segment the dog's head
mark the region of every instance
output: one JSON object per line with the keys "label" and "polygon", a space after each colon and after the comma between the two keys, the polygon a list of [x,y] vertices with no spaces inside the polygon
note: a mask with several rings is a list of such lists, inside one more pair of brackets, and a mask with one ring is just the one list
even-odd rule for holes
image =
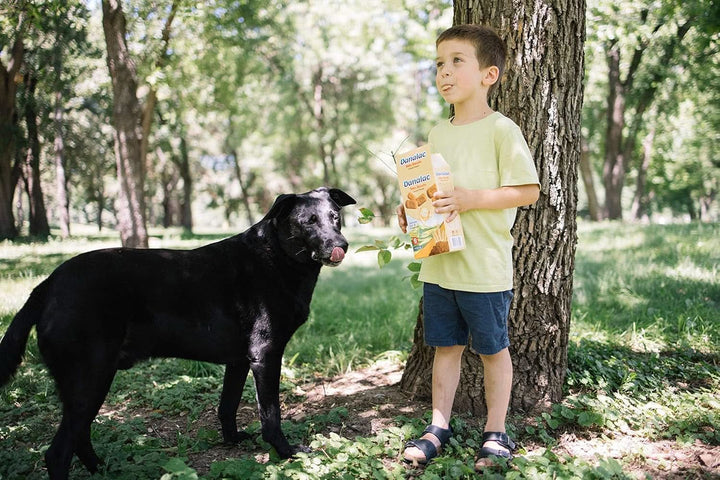
{"label": "dog's head", "polygon": [[316,262],[329,266],[337,266],[342,262],[349,244],[341,232],[340,211],[342,207],[356,203],[354,199],[340,189],[323,187],[301,194],[283,194],[278,197],[265,218],[273,222],[276,226],[281,247],[288,256],[301,263]]}

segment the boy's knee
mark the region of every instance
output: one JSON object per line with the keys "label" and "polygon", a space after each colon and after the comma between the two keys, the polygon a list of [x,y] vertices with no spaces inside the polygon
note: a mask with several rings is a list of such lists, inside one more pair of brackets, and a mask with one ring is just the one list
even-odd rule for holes
{"label": "boy's knee", "polygon": [[462,355],[466,347],[465,345],[455,345],[453,346],[439,346],[435,347],[435,355]]}
{"label": "boy's knee", "polygon": [[461,361],[463,353],[465,349],[465,345],[457,345],[453,346],[447,346],[435,347],[434,357],[436,361],[445,362],[455,362],[459,364]]}
{"label": "boy's knee", "polygon": [[509,349],[506,347],[496,353],[492,354],[479,354],[480,357],[483,363],[490,363],[503,362],[511,359],[510,358]]}

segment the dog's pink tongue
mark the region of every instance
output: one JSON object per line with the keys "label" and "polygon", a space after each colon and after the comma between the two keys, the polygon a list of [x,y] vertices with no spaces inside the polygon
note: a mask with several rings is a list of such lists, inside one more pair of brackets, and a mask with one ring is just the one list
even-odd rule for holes
{"label": "dog's pink tongue", "polygon": [[344,259],[345,253],[343,249],[339,247],[334,247],[331,253],[330,260],[333,262],[340,262]]}

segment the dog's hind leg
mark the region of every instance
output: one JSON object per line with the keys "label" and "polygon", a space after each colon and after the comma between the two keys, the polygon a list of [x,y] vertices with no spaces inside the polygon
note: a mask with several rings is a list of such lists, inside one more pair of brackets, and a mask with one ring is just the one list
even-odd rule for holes
{"label": "dog's hind leg", "polygon": [[63,417],[59,428],[45,456],[48,472],[51,479],[67,479],[73,453],[77,454],[79,459],[91,473],[97,472],[100,461],[91,444],[90,433],[91,425],[101,406],[114,378],[115,370],[110,367],[99,368],[96,363],[91,372],[81,367],[67,368],[71,366],[66,364],[61,372],[56,370],[53,372],[63,404]]}
{"label": "dog's hind leg", "polygon": [[249,370],[249,363],[246,358],[242,363],[234,364],[228,364],[225,371],[223,387],[218,411],[223,437],[225,443],[238,443],[251,437],[247,433],[238,431],[236,415],[241,398],[245,383]]}
{"label": "dog's hind leg", "polygon": [[50,480],[64,480],[68,478],[74,449],[71,430],[69,426],[70,421],[67,412],[64,412],[59,428],[50,446],[46,452],[45,457],[46,464]]}

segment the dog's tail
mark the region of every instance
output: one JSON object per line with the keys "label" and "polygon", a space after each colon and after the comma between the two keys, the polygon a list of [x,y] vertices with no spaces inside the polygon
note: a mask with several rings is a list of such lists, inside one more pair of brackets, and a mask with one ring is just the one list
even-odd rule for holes
{"label": "dog's tail", "polygon": [[22,360],[31,328],[36,325],[44,304],[43,286],[42,284],[33,291],[24,306],[20,309],[7,329],[0,343],[0,387],[9,382],[14,375]]}

